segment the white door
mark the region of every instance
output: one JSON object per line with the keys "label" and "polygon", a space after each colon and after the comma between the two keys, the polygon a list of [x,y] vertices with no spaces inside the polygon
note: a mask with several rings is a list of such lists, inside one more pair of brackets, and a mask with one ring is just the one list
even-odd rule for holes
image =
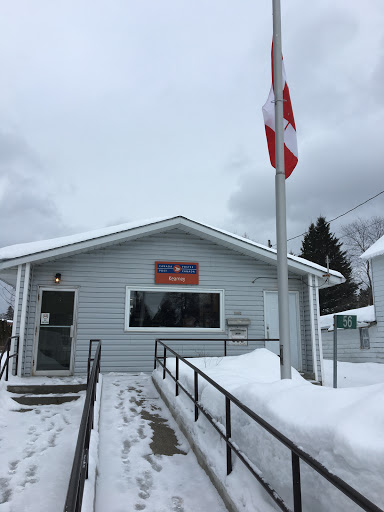
{"label": "white door", "polygon": [[[300,364],[299,351],[301,346],[300,337],[298,298],[298,292],[289,292],[290,335],[291,365],[300,371]],[[265,330],[265,338],[267,339],[279,338],[278,298],[278,293],[275,291],[264,291],[264,298]],[[279,341],[266,341],[266,348],[279,355]]]}

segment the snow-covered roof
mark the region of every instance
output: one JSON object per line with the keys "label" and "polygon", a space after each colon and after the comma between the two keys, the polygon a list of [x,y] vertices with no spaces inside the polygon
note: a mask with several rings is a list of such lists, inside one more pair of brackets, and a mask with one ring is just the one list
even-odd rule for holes
{"label": "snow-covered roof", "polygon": [[381,255],[384,255],[384,236],[383,236],[379,239],[369,248],[361,255],[361,258],[365,260],[371,259]]}
{"label": "snow-covered roof", "polygon": [[12,259],[34,254],[61,247],[63,247],[90,240],[101,238],[105,236],[131,230],[135,228],[144,226],[167,220],[167,218],[157,218],[138,222],[127,223],[111,226],[77,234],[51,239],[17,244],[6,247],[0,248],[0,261]]}
{"label": "snow-covered roof", "polygon": [[[43,261],[99,247],[121,242],[173,228],[181,228],[188,232],[203,236],[213,241],[252,256],[257,256],[265,261],[276,262],[277,250],[221,229],[188,219],[182,216],[176,217],[151,219],[145,221],[129,223],[113,226],[78,234],[52,239],[14,245],[0,249],[0,270],[13,267],[24,262]],[[323,276],[327,272],[326,268],[302,258],[288,254],[288,264],[291,269],[295,269],[302,273],[311,273],[318,276]],[[330,277],[326,285],[340,284],[345,280],[341,273],[330,269]]]}
{"label": "snow-covered roof", "polygon": [[[342,312],[338,312],[337,315],[357,315],[357,321],[361,328],[362,327],[371,323],[376,320],[375,313],[375,309],[373,305],[364,307],[348,310]],[[322,329],[326,329],[330,330],[333,329],[333,322],[334,314],[329,314],[327,315],[320,316],[320,325]]]}

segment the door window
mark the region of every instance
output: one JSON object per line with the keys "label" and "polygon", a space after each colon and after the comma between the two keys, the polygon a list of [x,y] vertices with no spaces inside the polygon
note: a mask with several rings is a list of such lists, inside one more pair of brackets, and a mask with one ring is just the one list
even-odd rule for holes
{"label": "door window", "polygon": [[38,346],[37,350],[36,367],[37,372],[63,371],[70,372],[74,312],[74,307],[75,291],[52,291],[44,290],[42,294]]}

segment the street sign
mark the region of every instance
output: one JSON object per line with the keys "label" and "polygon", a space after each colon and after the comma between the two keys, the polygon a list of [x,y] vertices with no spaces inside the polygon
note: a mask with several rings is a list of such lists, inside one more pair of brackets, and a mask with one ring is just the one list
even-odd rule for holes
{"label": "street sign", "polygon": [[357,316],[355,315],[335,315],[336,319],[336,324],[337,328],[346,329],[357,329]]}

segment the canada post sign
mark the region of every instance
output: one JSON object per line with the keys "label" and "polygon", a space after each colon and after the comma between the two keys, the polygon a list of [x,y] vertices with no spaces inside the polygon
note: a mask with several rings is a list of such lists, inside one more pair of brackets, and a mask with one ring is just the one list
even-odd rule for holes
{"label": "canada post sign", "polygon": [[198,263],[160,262],[156,261],[155,264],[155,284],[190,284],[195,285],[199,284],[199,267]]}

